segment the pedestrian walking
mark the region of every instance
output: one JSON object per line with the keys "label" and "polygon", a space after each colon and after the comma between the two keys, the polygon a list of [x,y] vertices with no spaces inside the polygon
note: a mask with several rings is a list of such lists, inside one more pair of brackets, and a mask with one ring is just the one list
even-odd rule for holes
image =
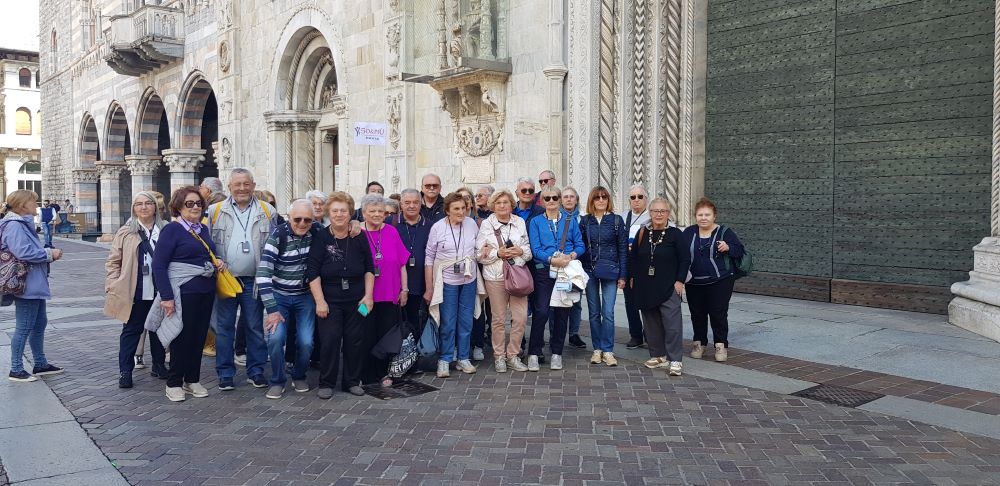
{"label": "pedestrian walking", "polygon": [[[631,249],[640,228],[649,222],[650,216],[647,210],[648,194],[642,185],[633,185],[629,191],[629,210],[623,215],[628,232],[628,244]],[[623,292],[630,339],[626,345],[627,349],[635,349],[644,345],[643,327],[640,313],[632,301],[633,289],[627,285]]]}
{"label": "pedestrian walking", "polygon": [[[166,223],[160,218],[155,195],[148,192],[139,192],[133,197],[131,217],[115,234],[105,267],[106,271],[105,289],[106,295],[104,314],[124,323],[119,338],[119,388],[133,388],[133,371],[143,360],[138,348],[145,332],[145,322],[157,294],[152,275],[153,256],[162,230]],[[165,364],[165,350],[155,333],[148,333],[152,358],[151,376],[167,380],[167,370]]]}
{"label": "pedestrian walking", "polygon": [[580,259],[589,277],[586,293],[592,342],[594,348],[591,360],[591,364],[599,364],[603,362],[609,366],[617,366],[617,361],[614,355],[615,321],[615,307],[618,289],[624,289],[628,275],[628,253],[627,230],[622,217],[614,213],[610,192],[602,186],[597,186],[590,191],[587,202],[587,214],[582,219],[580,228],[585,250]]}
{"label": "pedestrian walking", "polygon": [[[27,266],[24,291],[19,295],[3,295],[3,305],[10,305],[12,299],[15,309],[15,329],[10,343],[11,361],[9,379],[16,382],[29,382],[37,380],[37,376],[61,373],[63,369],[48,362],[44,352],[44,335],[47,324],[46,302],[51,296],[48,280],[50,263],[60,259],[64,253],[59,249],[43,248],[35,232],[34,217],[38,209],[37,195],[32,190],[15,190],[6,197],[7,212],[0,222],[0,248],[10,253],[12,257]],[[28,373],[24,368],[23,361],[24,347],[30,346],[34,364],[32,372]]]}

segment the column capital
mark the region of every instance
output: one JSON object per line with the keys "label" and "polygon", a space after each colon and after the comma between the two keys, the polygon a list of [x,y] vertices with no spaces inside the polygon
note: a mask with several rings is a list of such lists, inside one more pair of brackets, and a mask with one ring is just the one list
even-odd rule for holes
{"label": "column capital", "polygon": [[172,173],[181,172],[197,172],[201,164],[205,159],[206,150],[202,149],[167,149],[162,151],[164,161]]}
{"label": "column capital", "polygon": [[153,175],[161,163],[162,157],[157,155],[129,155],[125,157],[127,167],[132,175]]}
{"label": "column capital", "polygon": [[309,113],[291,110],[276,110],[263,113],[269,131],[309,130],[314,129],[320,120],[321,116],[315,113]]}
{"label": "column capital", "polygon": [[74,183],[97,183],[99,180],[99,174],[97,168],[92,168],[90,169],[74,169],[72,172],[72,179]]}
{"label": "column capital", "polygon": [[118,180],[121,174],[126,168],[125,164],[117,161],[98,161],[96,164],[99,176],[101,181],[110,180]]}

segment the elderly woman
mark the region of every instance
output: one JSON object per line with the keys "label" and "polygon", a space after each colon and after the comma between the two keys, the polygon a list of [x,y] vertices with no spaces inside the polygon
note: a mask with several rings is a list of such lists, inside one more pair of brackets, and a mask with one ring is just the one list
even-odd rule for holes
{"label": "elderly woman", "polygon": [[[0,222],[0,240],[4,248],[28,267],[23,294],[13,296],[4,294],[3,299],[7,305],[12,298],[15,306],[15,330],[11,340],[11,368],[8,379],[17,382],[28,382],[37,380],[36,376],[62,373],[63,369],[48,363],[44,353],[44,334],[47,323],[46,300],[51,298],[48,282],[49,264],[62,257],[62,250],[43,248],[35,232],[34,217],[38,209],[37,195],[31,190],[17,190],[6,196],[7,213]],[[26,372],[23,366],[23,354],[26,343],[31,347],[34,364],[32,373]]]}
{"label": "elderly woman", "polygon": [[[385,198],[380,194],[368,194],[361,200],[361,209],[364,216],[363,231],[368,241],[373,262],[375,278],[373,296],[374,306],[371,310],[366,328],[365,346],[367,361],[365,372],[367,382],[376,382],[380,379],[383,386],[392,386],[392,379],[387,375],[389,359],[378,359],[369,353],[376,343],[399,322],[402,314],[400,307],[406,307],[409,291],[408,287],[407,266],[410,255],[396,228],[385,223]],[[414,330],[403,330],[403,336]]]}
{"label": "elderly woman", "polygon": [[[580,301],[574,303],[570,310],[568,329],[569,336],[568,343],[575,348],[583,349],[587,346],[580,337],[579,333],[582,317],[582,302]],[[579,222],[581,221],[579,203],[579,195],[575,188],[568,186],[561,191],[561,211]]]}
{"label": "elderly woman", "polygon": [[429,303],[430,314],[440,325],[440,340],[442,347],[437,372],[438,377],[449,377],[449,365],[455,358],[455,346],[457,333],[457,368],[464,373],[475,373],[476,369],[470,361],[470,341],[474,316],[478,313],[476,244],[479,228],[473,220],[467,217],[468,205],[462,194],[452,193],[444,198],[446,217],[433,224],[428,237],[425,260],[425,276],[426,290],[423,298]]}
{"label": "elderly woman", "polygon": [[[629,200],[630,210],[623,213],[625,225],[628,229],[628,240],[630,249],[640,228],[649,222],[650,218],[647,207],[648,197],[646,190],[642,185],[633,185],[629,191]],[[626,346],[629,350],[644,346],[645,342],[640,312],[632,301],[633,289],[627,285],[623,292],[626,314],[630,335],[630,339]]]}
{"label": "elderly woman", "polygon": [[562,357],[571,307],[551,307],[550,302],[558,273],[585,251],[577,220],[571,216],[561,211],[561,191],[553,186],[543,186],[540,197],[545,213],[529,221],[529,235],[532,253],[536,263],[534,272],[535,300],[530,334],[527,364],[529,371],[539,371],[539,358],[542,354],[545,325],[550,324],[550,347],[552,355],[549,369],[562,370]]}
{"label": "elderly woman", "polygon": [[398,217],[400,210],[400,202],[397,200],[389,198],[385,198],[384,202],[385,204],[385,220],[389,222]]}
{"label": "elderly woman", "polygon": [[[133,197],[131,218],[118,231],[112,241],[109,257],[106,263],[105,300],[104,314],[124,323],[119,337],[119,388],[133,388],[132,373],[136,364],[137,349],[143,334],[145,321],[153,303],[156,292],[152,276],[152,260],[160,235],[160,231],[166,223],[160,218],[155,195],[148,192],[140,192]],[[153,365],[151,374],[155,377],[166,379],[165,350],[154,332],[149,337]]]}
{"label": "elderly woman", "polygon": [[735,280],[734,267],[728,258],[740,258],[745,254],[744,246],[734,231],[716,223],[717,209],[714,203],[705,197],[695,204],[696,225],[684,229],[684,240],[690,253],[690,280],[687,287],[688,303],[692,321],[694,346],[691,352],[691,358],[701,359],[708,342],[708,322],[710,318],[715,350],[714,359],[721,363],[727,360],[728,334],[728,310]]}
{"label": "elderly woman", "polygon": [[630,282],[635,306],[641,311],[650,357],[644,364],[650,369],[667,368],[670,376],[680,376],[682,371],[682,341],[683,335],[681,303],[689,261],[688,251],[683,242],[683,236],[677,228],[669,226],[671,205],[664,198],[656,198],[649,204],[650,224],[639,229],[628,257]]}
{"label": "elderly woman", "polygon": [[198,398],[208,396],[208,391],[200,382],[202,348],[208,332],[211,315],[206,309],[213,309],[216,291],[215,272],[226,268],[223,262],[214,258],[215,246],[209,231],[200,221],[206,204],[196,186],[184,186],[174,191],[168,206],[175,221],[161,228],[152,262],[153,282],[159,294],[146,321],[146,329],[156,332],[162,343],[170,349],[171,363],[166,385],[166,397],[172,401],[184,401],[186,393]]}
{"label": "elderly woman", "polygon": [[[530,242],[524,221],[512,213],[517,200],[508,190],[493,193],[488,204],[492,214],[485,219],[480,227],[476,243],[479,261],[482,265],[483,278],[492,311],[492,344],[496,371],[501,374],[507,371],[508,365],[515,371],[527,371],[527,367],[521,361],[518,356],[526,325],[528,301],[527,296],[512,296],[506,290],[504,264],[524,267],[532,258]],[[506,341],[506,315],[509,308],[511,313],[511,328],[509,341]]]}
{"label": "elderly woman", "polygon": [[603,362],[609,366],[617,366],[617,361],[613,354],[615,321],[615,304],[618,290],[625,287],[627,275],[627,256],[628,252],[627,231],[622,217],[614,213],[610,193],[606,188],[597,185],[589,194],[587,204],[587,215],[582,218],[581,231],[586,251],[580,260],[589,276],[587,288],[587,298],[592,341],[594,348],[591,363],[596,364]]}
{"label": "elderly woman", "polygon": [[327,214],[325,213],[325,209],[328,196],[323,192],[319,190],[309,190],[303,197],[311,202],[313,210],[313,216],[316,222],[324,227],[329,225],[330,221]]}
{"label": "elderly woman", "polygon": [[[481,361],[485,359],[484,351],[485,343],[489,340],[487,328],[487,323],[491,321],[491,308],[490,310],[488,298],[481,301],[477,314],[473,321],[473,325],[470,340],[470,344],[472,348],[472,353],[471,357],[473,361]],[[463,186],[454,191],[461,195],[466,202],[468,209],[466,217],[473,219],[479,227],[485,218],[480,217],[474,203],[474,197],[470,189]]]}
{"label": "elderly woman", "polygon": [[363,348],[367,323],[359,311],[361,306],[371,310],[374,305],[373,297],[375,272],[367,235],[351,236],[350,221],[355,208],[353,198],[344,192],[335,192],[327,199],[325,212],[332,223],[327,228],[316,233],[312,241],[306,266],[306,277],[315,303],[318,320],[316,326],[320,343],[320,369],[318,398],[330,399],[339,377],[341,356],[343,356],[343,376],[340,381],[342,390],[359,396],[364,395],[361,372],[366,353]]}

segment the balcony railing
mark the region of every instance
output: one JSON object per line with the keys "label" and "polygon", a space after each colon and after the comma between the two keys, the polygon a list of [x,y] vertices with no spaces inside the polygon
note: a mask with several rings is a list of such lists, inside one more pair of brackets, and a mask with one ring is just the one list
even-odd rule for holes
{"label": "balcony railing", "polygon": [[184,14],[180,9],[155,5],[145,5],[127,14],[111,16],[109,37],[111,50],[104,60],[117,72],[126,75],[137,76],[156,70],[183,57],[184,45]]}

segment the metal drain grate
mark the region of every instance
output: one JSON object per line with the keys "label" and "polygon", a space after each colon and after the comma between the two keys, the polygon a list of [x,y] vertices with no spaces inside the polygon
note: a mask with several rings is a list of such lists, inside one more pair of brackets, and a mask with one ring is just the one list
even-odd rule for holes
{"label": "metal drain grate", "polygon": [[810,399],[830,404],[848,407],[857,407],[883,397],[885,395],[833,385],[821,384],[820,385],[796,392],[791,395]]}
{"label": "metal drain grate", "polygon": [[384,400],[407,398],[435,391],[439,391],[439,388],[419,382],[407,380],[396,380],[392,386],[387,388],[377,384],[362,386],[367,395]]}

